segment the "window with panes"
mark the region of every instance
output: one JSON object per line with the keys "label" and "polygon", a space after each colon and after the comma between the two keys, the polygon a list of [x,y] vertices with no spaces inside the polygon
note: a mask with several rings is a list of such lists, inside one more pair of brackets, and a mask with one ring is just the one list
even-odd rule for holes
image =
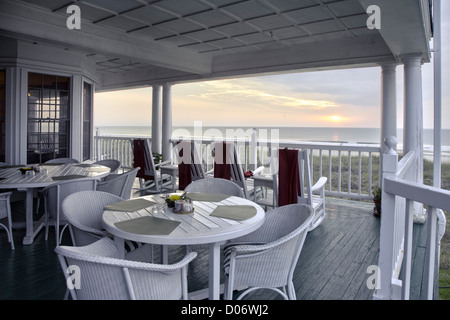
{"label": "window with panes", "polygon": [[70,78],[68,77],[35,73],[29,73],[28,78],[28,106],[27,151],[27,163],[42,163],[55,158],[62,158],[69,157],[70,137]]}
{"label": "window with panes", "polygon": [[0,136],[0,162],[5,162],[6,154],[5,142],[6,134],[6,127],[5,129],[6,123],[5,97],[6,85],[6,74],[5,70],[0,70]]}

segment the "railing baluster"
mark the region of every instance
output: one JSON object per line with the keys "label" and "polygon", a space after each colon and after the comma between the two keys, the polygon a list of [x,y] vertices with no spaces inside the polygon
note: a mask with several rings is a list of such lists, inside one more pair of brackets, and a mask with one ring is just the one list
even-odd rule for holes
{"label": "railing baluster", "polygon": [[351,193],[351,152],[349,149],[348,154],[348,193]]}
{"label": "railing baluster", "polygon": [[112,157],[113,153],[113,143],[114,139],[110,139],[109,142],[109,151],[107,157],[107,159],[110,159]]}
{"label": "railing baluster", "polygon": [[328,183],[329,191],[331,191],[332,181],[332,151],[330,148],[329,153],[329,166],[328,181],[329,181]]}
{"label": "railing baluster", "polygon": [[424,272],[425,276],[425,293],[426,299],[430,300],[433,299],[434,289],[433,291],[434,285],[435,262],[436,252],[436,237],[437,219],[436,208],[430,206],[428,207],[427,228],[427,247],[425,259],[425,268]]}
{"label": "railing baluster", "polygon": [[111,139],[110,142],[110,151],[108,157],[108,159],[112,158],[114,155],[114,143],[115,139]]}
{"label": "railing baluster", "polygon": [[105,155],[105,159],[109,159],[111,156],[111,145],[112,147],[111,140],[113,139],[109,138],[107,142],[108,142],[107,145],[107,151]]}
{"label": "railing baluster", "polygon": [[341,167],[341,150],[339,150],[338,153],[338,191],[340,194],[341,190],[341,176],[342,172]]}
{"label": "railing baluster", "polygon": [[121,142],[121,163],[125,163],[126,149],[126,142],[127,141],[123,140]]}
{"label": "railing baluster", "polygon": [[322,149],[319,149],[319,177],[322,176],[323,172],[323,168]]}
{"label": "railing baluster", "polygon": [[118,152],[117,149],[117,139],[114,139],[113,142],[112,146],[113,148],[113,153],[111,157],[109,158],[115,158],[116,160]]}
{"label": "railing baluster", "polygon": [[410,294],[411,267],[412,247],[413,220],[410,213],[411,201],[407,199],[406,202],[405,209],[404,214],[405,212],[404,237],[404,252],[403,261],[404,261],[402,274],[401,279],[402,277],[402,300],[409,300]]}
{"label": "railing baluster", "polygon": [[[249,158],[248,153],[250,150],[246,141],[244,144],[244,171],[248,171],[249,165],[248,167]],[[241,152],[240,155],[242,154]],[[240,153],[240,150],[239,151]],[[252,168],[253,170],[253,167]]]}
{"label": "railing baluster", "polygon": [[127,163],[127,141],[125,140],[123,141],[122,142],[122,163]]}
{"label": "railing baluster", "polygon": [[111,154],[109,158],[113,158],[115,157],[116,147],[116,139],[112,139],[111,144]]}
{"label": "railing baluster", "polygon": [[361,174],[361,151],[359,151],[358,154],[358,195],[361,195],[361,183],[362,179]]}

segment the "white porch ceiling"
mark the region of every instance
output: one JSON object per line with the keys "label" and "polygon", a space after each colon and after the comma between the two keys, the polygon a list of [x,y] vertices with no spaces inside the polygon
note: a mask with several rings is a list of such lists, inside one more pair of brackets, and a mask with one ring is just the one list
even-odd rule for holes
{"label": "white porch ceiling", "polygon": [[[397,61],[403,54],[421,53],[427,61],[429,57],[430,23],[428,0],[378,0],[382,15],[382,30],[369,30],[366,26],[368,1],[364,0],[19,0],[0,0],[0,34],[34,42],[51,44],[82,53],[95,62],[99,88],[105,90],[146,85],[168,81],[174,82],[189,81],[207,78],[227,77],[274,72],[287,72],[317,69],[372,65],[388,61]],[[67,7],[73,3],[81,8],[82,30],[66,29]]]}

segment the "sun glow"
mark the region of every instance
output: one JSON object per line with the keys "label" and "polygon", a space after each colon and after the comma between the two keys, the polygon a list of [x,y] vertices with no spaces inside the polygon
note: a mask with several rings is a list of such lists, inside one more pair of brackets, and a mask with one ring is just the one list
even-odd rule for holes
{"label": "sun glow", "polygon": [[327,120],[331,122],[341,122],[345,120],[345,118],[337,115],[334,115],[327,117]]}

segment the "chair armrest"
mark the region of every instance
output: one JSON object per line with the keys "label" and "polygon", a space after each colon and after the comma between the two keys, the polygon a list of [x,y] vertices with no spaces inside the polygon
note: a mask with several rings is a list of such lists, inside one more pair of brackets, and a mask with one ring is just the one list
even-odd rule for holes
{"label": "chair armrest", "polygon": [[260,175],[256,175],[252,176],[252,179],[256,180],[254,181],[269,182],[273,182],[274,178],[277,178],[272,175],[264,175],[258,174]]}
{"label": "chair armrest", "polygon": [[186,254],[183,259],[173,264],[159,264],[144,262],[128,260],[116,259],[118,264],[123,267],[134,269],[151,271],[166,272],[170,272],[178,270],[182,268],[191,262],[197,256],[197,252],[191,252]]}
{"label": "chair armrest", "polygon": [[265,167],[263,166],[261,166],[259,167],[253,171],[253,175],[258,175],[263,172]]}
{"label": "chair armrest", "polygon": [[318,181],[312,186],[311,191],[312,193],[317,192],[323,189],[324,189],[325,185],[327,181],[327,178],[325,177],[320,177]]}
{"label": "chair armrest", "polygon": [[178,165],[174,165],[171,164],[167,165],[163,165],[158,168],[162,169],[166,169],[172,171],[177,171],[178,169]]}
{"label": "chair armrest", "polygon": [[225,246],[223,252],[224,252],[225,260],[227,260],[227,257],[232,255],[237,258],[238,257],[242,257],[253,256],[257,255],[262,254],[276,247],[271,243],[262,243],[254,242],[256,243],[236,242],[238,243],[233,243]]}
{"label": "chair armrest", "polygon": [[161,162],[155,165],[155,169],[156,168],[166,165],[171,164],[171,160],[168,160]]}
{"label": "chair armrest", "polygon": [[96,235],[102,237],[108,237],[112,238],[112,236],[109,236],[109,233],[105,231],[96,229],[91,227],[80,224],[74,221],[69,221],[70,224],[74,227],[85,232],[87,232],[93,235]]}

